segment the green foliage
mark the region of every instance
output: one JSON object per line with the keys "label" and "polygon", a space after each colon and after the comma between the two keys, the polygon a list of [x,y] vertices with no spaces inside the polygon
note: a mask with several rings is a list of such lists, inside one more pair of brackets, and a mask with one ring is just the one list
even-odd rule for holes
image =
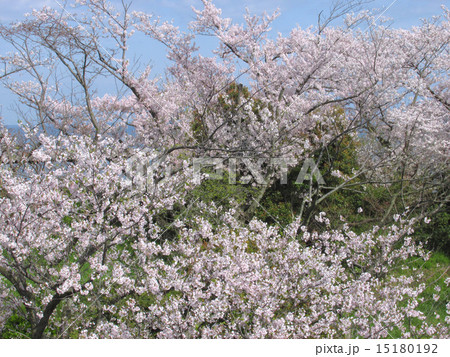
{"label": "green foliage", "polygon": [[[409,259],[407,274],[416,278],[415,285],[425,284],[425,289],[420,295],[420,299],[419,310],[424,314],[426,322],[434,327],[438,324],[446,326],[445,318],[447,315],[446,310],[446,306],[450,301],[450,286],[445,283],[446,279],[450,278],[450,273],[449,269],[450,263],[450,258],[440,251],[432,254],[429,260],[425,261],[421,259],[413,258]],[[412,317],[403,322],[411,333],[411,338],[420,338],[423,336],[415,336],[412,326],[418,327],[421,323],[417,317]],[[395,331],[389,336],[392,338],[399,338]],[[422,278],[417,279],[418,273],[424,274]]]}
{"label": "green foliage", "polygon": [[[189,194],[189,201],[200,201],[208,205],[213,204],[217,207],[220,207],[224,210],[228,210],[237,207],[244,209],[251,204],[251,198],[257,195],[259,188],[248,185],[230,183],[230,174],[225,170],[221,179],[216,178],[214,179],[206,179]],[[202,172],[212,174],[215,173],[210,169],[206,168]]]}
{"label": "green foliage", "polygon": [[20,316],[16,313],[14,313],[8,319],[0,332],[0,338],[5,339],[18,339],[29,338],[31,331],[31,325],[25,317]]}
{"label": "green foliage", "polygon": [[446,210],[439,212],[432,217],[429,224],[422,222],[420,226],[416,230],[415,237],[426,244],[427,248],[433,250],[442,252],[450,258],[450,208],[447,204]]}
{"label": "green foliage", "polygon": [[69,226],[71,226],[71,225],[73,221],[73,217],[69,216],[64,216],[62,220],[63,222],[64,223]]}
{"label": "green foliage", "polygon": [[[248,101],[250,98],[250,93],[247,87],[237,83],[232,82],[224,92],[224,94],[219,95],[218,104],[207,109],[208,111],[213,112],[217,115],[224,118],[232,119],[240,109],[243,101]],[[192,134],[194,139],[199,143],[203,142],[208,139],[209,132],[205,122],[202,120],[205,114],[194,109],[191,125]],[[256,100],[254,112],[257,116],[258,109],[257,109],[259,102]]]}
{"label": "green foliage", "polygon": [[[313,229],[322,229],[310,218],[324,210],[335,225],[341,224],[340,216],[356,218],[358,220],[364,219],[356,215],[357,209],[363,205],[364,192],[358,183],[358,179],[353,180],[354,187],[336,191],[320,204],[316,205],[314,201],[341,184],[344,179],[333,176],[332,171],[337,170],[347,176],[351,176],[354,170],[358,168],[357,157],[358,139],[349,134],[339,137],[328,145],[321,147],[313,153],[311,157],[317,165],[326,184],[325,188],[320,186],[314,178],[311,187],[309,181],[296,182],[304,163],[302,161],[288,172],[287,185],[276,182],[267,190],[261,202],[262,207],[255,212],[257,217],[269,223],[279,222],[283,225],[290,223],[293,217],[301,213],[304,222]],[[343,132],[346,126],[343,108],[337,108],[326,114],[331,124],[327,127],[316,127],[312,134],[320,138],[324,135],[325,131],[334,131]],[[311,189],[313,193],[312,202],[305,202],[306,197],[308,197]]]}

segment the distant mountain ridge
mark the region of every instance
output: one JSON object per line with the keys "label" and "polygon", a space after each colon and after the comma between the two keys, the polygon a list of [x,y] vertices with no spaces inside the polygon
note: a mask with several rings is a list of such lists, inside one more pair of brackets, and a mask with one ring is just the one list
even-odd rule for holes
{"label": "distant mountain ridge", "polygon": [[[16,124],[7,124],[3,126],[12,134],[15,134],[24,135],[24,132],[20,125]],[[55,127],[47,127],[47,131],[49,134],[57,136],[58,135],[60,131],[59,130],[54,128]],[[128,126],[126,130],[126,133],[130,135],[135,135],[136,132],[134,127]]]}

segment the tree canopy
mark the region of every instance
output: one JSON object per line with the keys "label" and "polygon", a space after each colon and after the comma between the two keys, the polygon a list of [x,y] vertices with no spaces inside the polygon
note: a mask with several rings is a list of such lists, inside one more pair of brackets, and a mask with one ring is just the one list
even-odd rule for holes
{"label": "tree canopy", "polygon": [[[367,12],[346,15],[343,27],[333,27],[322,17],[317,28],[294,28],[288,36],[272,37],[269,26],[280,14],[245,15],[243,24],[232,23],[210,0],[203,0],[187,33],[149,13],[135,12],[125,3],[119,10],[105,0],[78,0],[63,13],[47,7],[30,14],[22,21],[0,26],[0,40],[13,51],[0,54],[2,84],[18,97],[23,139],[0,127],[0,330],[4,336],[85,338],[89,337],[144,338],[248,338],[449,337],[448,269],[439,277],[433,299],[443,305],[444,315],[431,319],[419,305],[429,287],[419,273],[408,270],[413,257],[423,261],[430,257],[429,248],[448,246],[449,165],[449,10],[407,31],[376,24],[377,18]],[[151,68],[129,56],[130,38],[138,33],[165,46],[170,63],[163,77],[153,78]],[[218,48],[209,56],[200,55],[194,39],[207,35],[218,40]],[[431,246],[422,244],[429,235],[426,224],[441,226],[442,237],[433,238]],[[105,96],[97,95],[100,84],[111,83]],[[342,16],[342,4],[334,8],[329,17]],[[357,6],[359,1],[346,2],[345,13]]]}

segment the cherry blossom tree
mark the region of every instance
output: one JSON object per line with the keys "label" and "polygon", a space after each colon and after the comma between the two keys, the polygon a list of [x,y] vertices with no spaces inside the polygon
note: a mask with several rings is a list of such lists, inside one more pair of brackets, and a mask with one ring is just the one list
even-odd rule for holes
{"label": "cherry blossom tree", "polygon": [[[7,324],[12,314],[20,316],[27,326],[23,332],[32,337],[206,337],[249,338],[386,337],[396,327],[403,337],[449,336],[446,326],[428,324],[417,307],[423,286],[416,286],[412,278],[401,274],[401,266],[412,256],[426,257],[426,253],[411,240],[414,221],[396,215],[397,223],[357,235],[345,224],[342,229],[332,230],[324,212],[313,219],[326,228],[323,233],[310,232],[299,215],[285,228],[267,225],[253,217],[249,209],[244,223],[238,211],[190,200],[189,192],[199,184],[191,166],[194,158],[262,160],[258,167],[264,182],[255,202],[281,173],[275,159],[283,158],[289,169],[318,152],[323,152],[347,134],[360,141],[359,165],[349,178],[336,171],[342,181],[333,188],[311,186],[304,205],[314,205],[363,176],[370,180],[418,182],[429,196],[448,179],[448,13],[409,31],[376,25],[377,18],[367,13],[347,16],[345,26],[331,28],[323,18],[316,29],[293,29],[289,35],[272,38],[269,27],[279,14],[256,16],[246,14],[242,26],[220,16],[222,11],[206,0],[186,32],[149,14],[134,12],[125,4],[120,12],[104,0],[77,0],[72,8],[35,10],[21,22],[0,26],[0,38],[13,50],[0,56],[5,65],[0,80],[19,98],[25,138],[21,143],[2,127],[0,133],[0,327]],[[130,38],[138,33],[165,46],[170,64],[163,78],[154,78],[150,67],[134,61],[129,53]],[[210,58],[199,54],[194,39],[202,34],[216,37],[219,46]],[[417,319],[419,326],[414,330],[401,323],[406,319]],[[101,96],[97,94],[102,84],[117,89]],[[439,191],[442,206],[448,201],[448,191]],[[432,173],[436,179],[431,185],[422,179]],[[334,18],[344,7],[336,7],[329,19]],[[130,175],[137,166],[145,175]],[[368,32],[355,26],[367,22]],[[187,214],[195,206],[196,216]]]}

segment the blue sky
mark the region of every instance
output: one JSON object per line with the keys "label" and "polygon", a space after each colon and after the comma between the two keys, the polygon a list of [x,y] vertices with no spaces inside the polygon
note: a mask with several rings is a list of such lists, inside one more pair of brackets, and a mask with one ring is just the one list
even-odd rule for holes
{"label": "blue sky", "polygon": [[[255,13],[260,13],[265,10],[271,12],[277,8],[281,10],[282,15],[275,25],[274,29],[283,32],[299,24],[302,28],[316,23],[317,14],[321,11],[329,9],[334,0],[214,0],[215,5],[222,9],[225,16],[239,19],[246,8]],[[441,13],[440,7],[441,3],[449,7],[449,0],[375,0],[363,6],[368,9],[375,8],[382,9],[392,5],[386,13],[387,16],[392,17],[395,21],[395,26],[402,27],[407,27],[418,24],[420,18],[433,16]],[[201,0],[133,0],[133,8],[158,14],[167,19],[173,19],[182,26],[187,24],[192,18],[191,6],[201,7]],[[58,3],[62,4],[65,0],[0,0],[1,8],[0,19],[2,23],[18,19],[25,13],[34,8],[39,8],[45,5],[58,8]],[[109,2],[120,4],[120,0],[113,0]]]}
{"label": "blue sky", "polygon": [[[240,21],[246,7],[253,13],[259,14],[264,11],[271,12],[279,8],[282,15],[272,24],[273,31],[287,34],[295,26],[308,27],[317,23],[317,16],[321,10],[327,11],[332,4],[333,0],[214,0],[215,5],[223,10],[223,16],[232,18],[236,21]],[[386,10],[384,16],[392,18],[394,27],[409,28],[420,23],[420,18],[428,18],[442,13],[441,5],[450,6],[449,0],[375,0],[368,4],[364,5],[364,9],[375,9]],[[133,0],[132,9],[153,13],[166,20],[173,19],[175,24],[184,29],[193,18],[191,7],[202,8],[201,0]],[[59,9],[64,0],[0,0],[1,9],[0,16],[0,22],[4,24],[22,18],[24,13],[29,12],[34,8],[39,8],[45,5]],[[11,109],[12,97],[4,89],[0,87],[0,113],[5,124],[16,124],[15,114]],[[140,54],[148,58],[154,66],[155,73],[163,72],[165,57],[164,48],[152,47],[152,53],[144,52]],[[120,4],[120,0],[113,0],[110,2]],[[201,40],[197,43],[202,46]],[[0,42],[0,54],[2,47]]]}

